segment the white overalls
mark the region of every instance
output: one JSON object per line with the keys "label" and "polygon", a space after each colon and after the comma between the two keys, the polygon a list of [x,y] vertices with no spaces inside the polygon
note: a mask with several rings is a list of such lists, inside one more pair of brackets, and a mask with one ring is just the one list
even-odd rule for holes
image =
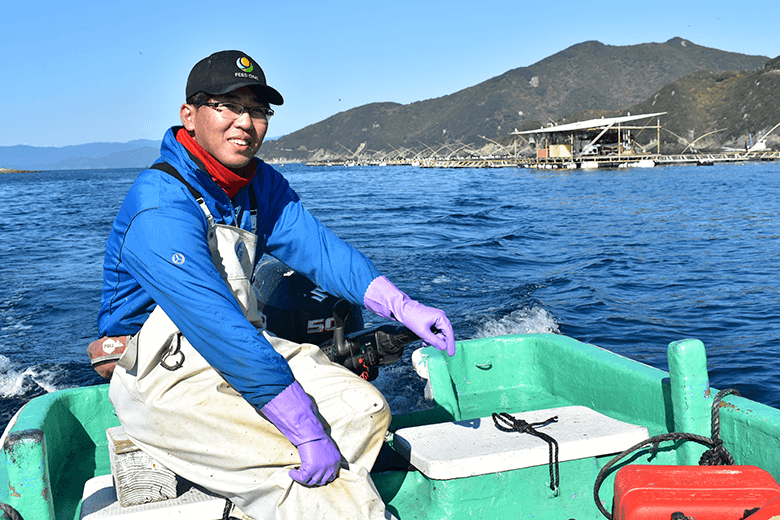
{"label": "white overalls", "polygon": [[[322,422],[345,460],[337,480],[323,487],[307,487],[292,480],[287,471],[301,465],[298,451],[283,435],[221,377],[186,340],[158,305],[134,339],[136,349],[130,348],[117,366],[110,384],[110,399],[128,436],[149,455],[182,477],[229,499],[243,511],[257,520],[340,519],[385,519],[385,507],[368,474],[380,450],[390,419],[389,408],[380,391],[342,366],[331,363],[318,347],[308,344],[298,344],[263,333],[275,350],[286,358],[296,379],[315,402]],[[214,262],[250,321],[259,328],[264,328],[264,316],[259,311],[251,279],[254,266],[257,235],[236,227],[216,223],[202,199],[200,203],[209,221],[208,240]]]}

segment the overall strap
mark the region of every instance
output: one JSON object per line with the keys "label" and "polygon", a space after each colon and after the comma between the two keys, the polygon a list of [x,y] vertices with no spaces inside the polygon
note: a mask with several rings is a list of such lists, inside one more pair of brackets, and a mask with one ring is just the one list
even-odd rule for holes
{"label": "overall strap", "polygon": [[204,213],[209,223],[209,227],[215,225],[215,219],[208,208],[202,195],[189,184],[178,171],[175,167],[165,162],[160,162],[152,165],[149,169],[156,169],[164,172],[174,177],[187,187]]}
{"label": "overall strap", "polygon": [[152,165],[149,169],[156,169],[164,172],[172,176],[178,180],[186,186],[195,199],[199,202],[203,200],[202,195],[189,184],[178,171],[175,167],[166,162],[160,162]]}
{"label": "overall strap", "polygon": [[[172,176],[185,185],[201,207],[209,220],[213,223],[213,217],[207,207],[201,194],[186,181],[176,168],[166,162],[160,162],[152,165],[149,169],[156,169],[164,172]],[[258,206],[254,190],[250,188],[249,192],[250,204],[250,213],[252,232],[257,234],[257,210]]]}
{"label": "overall strap", "polygon": [[250,206],[250,215],[251,229],[252,233],[257,234],[258,232],[258,205],[256,199],[255,191],[251,186],[249,190]]}

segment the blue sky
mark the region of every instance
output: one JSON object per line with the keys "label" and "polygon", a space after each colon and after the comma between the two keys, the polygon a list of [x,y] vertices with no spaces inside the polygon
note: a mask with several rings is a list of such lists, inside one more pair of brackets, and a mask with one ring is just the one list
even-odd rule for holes
{"label": "blue sky", "polygon": [[678,36],[704,46],[735,52],[772,57],[780,56],[780,39],[777,35],[780,6],[778,0],[759,0],[746,3],[720,0],[586,1],[529,2],[520,0],[442,1],[263,1],[245,2],[116,0],[69,2],[6,2],[0,24],[3,43],[0,70],[0,145],[62,146],[95,142],[124,142],[135,139],[159,139],[168,127],[177,124],[188,72],[197,61],[217,50],[240,49],[258,60],[271,83],[286,99],[271,122],[269,136],[282,136],[340,112],[372,102],[392,101],[404,104],[450,94],[515,68],[531,65],[574,44],[594,39],[613,46],[665,41]]}

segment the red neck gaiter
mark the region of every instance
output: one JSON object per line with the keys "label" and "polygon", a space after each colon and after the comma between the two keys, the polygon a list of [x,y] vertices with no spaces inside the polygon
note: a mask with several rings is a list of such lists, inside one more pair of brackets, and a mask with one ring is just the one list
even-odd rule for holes
{"label": "red neck gaiter", "polygon": [[205,166],[207,172],[218,185],[223,188],[229,197],[233,198],[239,190],[241,188],[249,184],[254,175],[257,163],[257,159],[253,158],[247,165],[242,168],[235,170],[226,167],[219,162],[196,142],[182,126],[176,133],[176,139],[180,143],[196,158]]}

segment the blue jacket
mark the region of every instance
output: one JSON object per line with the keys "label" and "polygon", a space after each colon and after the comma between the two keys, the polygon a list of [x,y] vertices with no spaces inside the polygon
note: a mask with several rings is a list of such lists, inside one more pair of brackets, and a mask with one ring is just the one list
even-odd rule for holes
{"label": "blue jacket", "polygon": [[[186,187],[170,175],[156,169],[147,169],[139,175],[125,198],[106,244],[102,298],[98,321],[100,336],[115,336],[137,333],[156,305],[160,306],[203,357],[251,404],[259,409],[294,381],[289,365],[244,316],[237,301],[213,264],[206,235],[208,225],[205,215]],[[251,230],[248,190],[254,190],[258,206],[258,261],[265,251],[310,279],[325,291],[362,306],[366,288],[380,273],[366,257],[335,235],[307,211],[284,177],[260,160],[253,180],[232,199],[193,161],[184,147],[176,140],[174,127],[167,131],[162,143],[160,160],[171,164],[203,196],[210,211],[218,222]],[[180,266],[171,260],[176,253],[186,260]]]}

